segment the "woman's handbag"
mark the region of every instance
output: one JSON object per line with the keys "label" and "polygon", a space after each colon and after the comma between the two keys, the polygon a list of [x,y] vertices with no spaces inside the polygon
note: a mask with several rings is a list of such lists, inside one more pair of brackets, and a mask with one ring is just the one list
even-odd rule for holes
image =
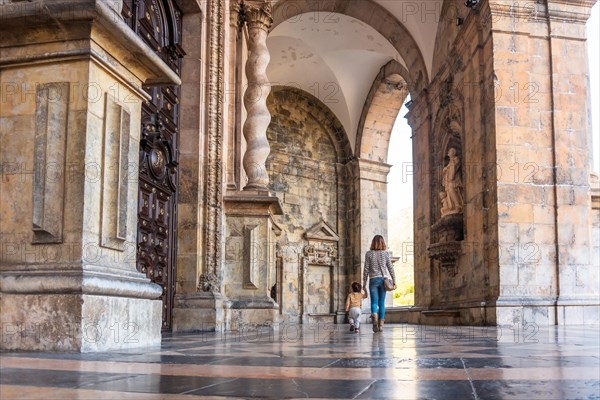
{"label": "woman's handbag", "polygon": [[386,291],[393,291],[394,289],[394,284],[392,280],[392,279],[385,277],[384,280],[384,287]]}

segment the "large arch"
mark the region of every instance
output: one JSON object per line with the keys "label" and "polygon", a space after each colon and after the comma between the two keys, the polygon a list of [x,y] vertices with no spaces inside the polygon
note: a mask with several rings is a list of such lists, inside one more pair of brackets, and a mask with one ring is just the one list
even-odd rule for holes
{"label": "large arch", "polygon": [[372,27],[391,43],[406,63],[408,74],[406,78],[412,98],[416,98],[429,82],[429,76],[425,61],[418,45],[409,31],[389,12],[384,8],[371,0],[357,0],[324,2],[317,0],[282,0],[276,3],[273,13],[274,19],[273,28],[287,20],[295,18],[305,13],[324,12],[343,14],[354,18]]}
{"label": "large arch", "polygon": [[357,131],[356,150],[359,158],[383,163],[387,163],[387,158],[390,138],[393,126],[400,110],[409,92],[409,88],[404,77],[408,76],[408,70],[396,61],[392,60],[382,67],[374,81],[364,106]]}
{"label": "large arch", "polygon": [[[273,116],[267,132],[272,151],[266,162],[270,177],[270,190],[281,199],[283,215],[274,218],[281,231],[277,239],[279,250],[275,269],[271,269],[271,282],[276,282],[272,296],[277,302],[282,320],[294,323],[314,322],[316,318],[325,318],[326,322],[343,322],[346,288],[355,277],[350,267],[352,244],[355,239],[347,216],[353,205],[352,191],[347,170],[347,164],[352,155],[349,141],[342,124],[328,106],[313,95],[299,89],[287,86],[275,86],[270,94],[267,103]],[[318,259],[312,255],[315,248],[324,256]]]}
{"label": "large arch", "polygon": [[351,156],[352,151],[348,137],[341,122],[330,108],[316,97],[309,93],[298,88],[287,86],[273,86],[268,99],[269,106],[273,106],[275,99],[280,99],[284,98],[290,101],[294,100],[298,109],[309,115],[322,126],[324,130],[327,134],[336,154],[337,162],[342,164],[347,162]]}

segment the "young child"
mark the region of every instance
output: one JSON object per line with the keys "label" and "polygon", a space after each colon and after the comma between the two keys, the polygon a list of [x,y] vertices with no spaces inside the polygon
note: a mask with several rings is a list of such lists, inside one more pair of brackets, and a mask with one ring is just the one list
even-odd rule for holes
{"label": "young child", "polygon": [[367,291],[362,292],[362,285],[357,282],[353,282],[351,286],[353,292],[348,295],[346,302],[346,311],[348,314],[349,321],[351,325],[349,330],[352,332],[359,333],[361,310],[362,300],[367,298]]}

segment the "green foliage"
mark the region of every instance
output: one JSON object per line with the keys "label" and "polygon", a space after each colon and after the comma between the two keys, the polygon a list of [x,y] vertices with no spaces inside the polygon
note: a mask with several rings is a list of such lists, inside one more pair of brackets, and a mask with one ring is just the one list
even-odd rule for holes
{"label": "green foliage", "polygon": [[414,305],[414,282],[401,282],[397,287],[397,289],[393,292],[394,302],[393,301],[394,306],[409,306]]}

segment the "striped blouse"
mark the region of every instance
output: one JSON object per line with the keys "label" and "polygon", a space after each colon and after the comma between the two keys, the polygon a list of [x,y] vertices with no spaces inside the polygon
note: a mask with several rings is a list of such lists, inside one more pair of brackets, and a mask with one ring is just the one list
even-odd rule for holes
{"label": "striped blouse", "polygon": [[[392,281],[395,282],[395,277],[394,270],[392,266],[389,253],[387,251],[379,250],[368,250],[365,256],[365,260],[363,276],[363,282],[367,283],[367,277],[371,278],[391,276]],[[385,268],[387,268],[388,274],[385,273]]]}

